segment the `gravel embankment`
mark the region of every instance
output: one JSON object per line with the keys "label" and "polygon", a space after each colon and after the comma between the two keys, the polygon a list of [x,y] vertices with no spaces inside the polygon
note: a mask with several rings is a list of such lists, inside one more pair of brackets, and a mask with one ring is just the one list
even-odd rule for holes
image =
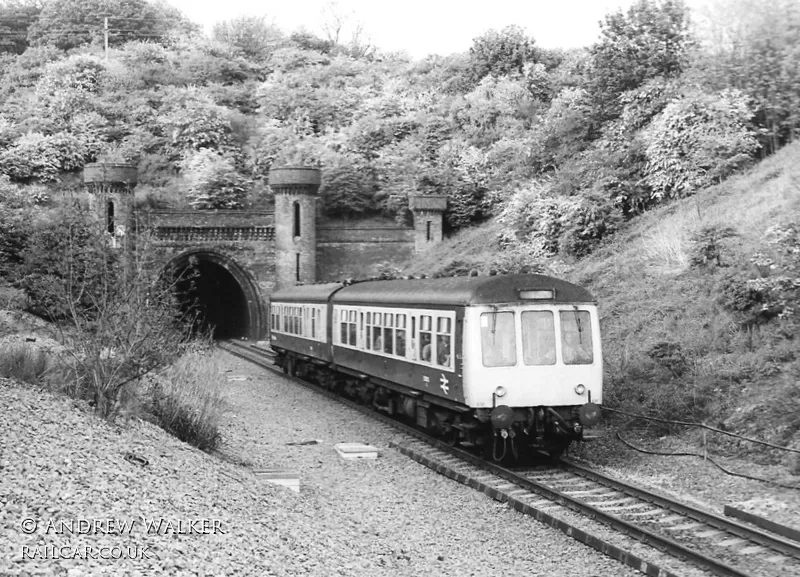
{"label": "gravel embankment", "polygon": [[[234,575],[475,576],[554,575],[565,576],[634,575],[633,571],[481,494],[431,472],[387,447],[397,434],[336,403],[231,357],[229,374],[246,380],[230,380],[222,455],[209,456],[174,439],[156,427],[141,422],[120,428],[108,425],[71,400],[0,381],[0,575]],[[301,493],[254,479],[250,468],[283,467],[300,470]],[[84,534],[58,533],[60,522],[103,519],[134,522],[133,529],[110,535],[103,523]],[[344,461],[332,447],[338,442],[366,442],[381,449],[378,460]],[[190,528],[203,534],[175,534],[175,523],[201,520]],[[147,530],[145,520],[163,520],[161,535]],[[91,554],[113,557],[127,552],[134,559],[83,559]],[[39,525],[32,534],[23,533],[24,519],[32,519]],[[124,459],[128,452],[149,461],[145,466]],[[53,546],[58,546],[58,555],[77,558],[52,560]],[[318,439],[318,444],[288,445]]]}

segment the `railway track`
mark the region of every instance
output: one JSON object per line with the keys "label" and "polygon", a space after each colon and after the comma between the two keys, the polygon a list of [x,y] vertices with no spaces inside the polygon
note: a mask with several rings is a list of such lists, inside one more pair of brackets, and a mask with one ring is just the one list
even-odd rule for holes
{"label": "railway track", "polygon": [[[471,453],[441,442],[414,428],[304,381],[299,382],[397,428],[407,435],[403,440],[392,444],[398,451],[434,470],[503,502],[644,573],[656,577],[670,577],[704,571],[718,576],[743,577],[782,575],[800,575],[800,543],[731,520],[606,476],[565,459],[556,466],[511,469],[487,462]],[[219,346],[235,355],[274,371],[281,371],[274,365],[271,352],[251,344],[229,341]]]}

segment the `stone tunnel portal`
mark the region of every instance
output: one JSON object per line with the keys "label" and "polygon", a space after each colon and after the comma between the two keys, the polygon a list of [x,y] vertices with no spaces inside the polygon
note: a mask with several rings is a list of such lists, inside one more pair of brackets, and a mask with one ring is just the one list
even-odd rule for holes
{"label": "stone tunnel portal", "polygon": [[176,286],[183,311],[195,317],[194,327],[196,331],[210,332],[214,339],[250,338],[259,339],[259,316],[257,295],[252,294],[254,290],[252,284],[238,267],[222,258],[207,254],[195,254],[181,257],[175,264]]}

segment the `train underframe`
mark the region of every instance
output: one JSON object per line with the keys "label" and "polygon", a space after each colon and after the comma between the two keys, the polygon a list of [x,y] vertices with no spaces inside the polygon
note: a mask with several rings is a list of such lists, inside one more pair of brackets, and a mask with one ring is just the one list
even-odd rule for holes
{"label": "train underframe", "polygon": [[585,440],[584,433],[586,427],[596,424],[600,418],[600,407],[593,403],[577,406],[552,407],[548,406],[513,408],[500,404],[492,408],[449,408],[422,398],[420,394],[412,390],[405,392],[394,386],[390,387],[366,378],[361,378],[336,371],[324,363],[302,359],[290,354],[277,353],[275,363],[287,373],[309,380],[329,390],[395,418],[415,424],[426,432],[451,444],[477,448],[485,458],[499,462],[523,460],[536,454],[544,454],[554,459],[559,458],[568,448],[572,442]]}

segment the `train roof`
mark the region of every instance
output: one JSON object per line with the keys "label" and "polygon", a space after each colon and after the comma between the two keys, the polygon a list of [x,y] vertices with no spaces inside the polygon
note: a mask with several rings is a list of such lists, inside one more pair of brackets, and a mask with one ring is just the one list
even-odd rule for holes
{"label": "train roof", "polygon": [[346,285],[343,283],[318,283],[320,284],[299,285],[279,290],[271,294],[270,301],[291,302],[327,302],[331,295]]}
{"label": "train roof", "polygon": [[330,298],[336,303],[369,304],[440,305],[459,306],[482,304],[523,302],[519,291],[552,291],[552,298],[543,298],[541,302],[568,303],[592,303],[596,301],[589,291],[572,283],[543,275],[529,274],[513,274],[509,275],[415,279],[382,280],[359,282],[346,286],[339,283],[299,286],[277,292],[272,295],[272,301],[311,302],[323,302]]}

